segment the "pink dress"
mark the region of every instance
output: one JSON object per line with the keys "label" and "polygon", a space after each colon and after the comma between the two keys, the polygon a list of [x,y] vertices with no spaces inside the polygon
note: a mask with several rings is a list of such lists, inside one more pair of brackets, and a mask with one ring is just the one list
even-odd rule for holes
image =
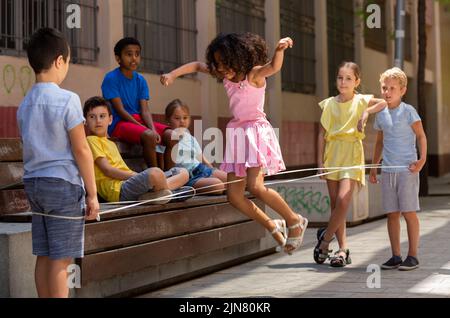
{"label": "pink dress", "polygon": [[228,173],[234,172],[238,177],[246,177],[246,168],[255,167],[261,167],[267,175],[272,175],[286,169],[282,156],[277,136],[272,126],[267,120],[264,111],[265,91],[266,85],[261,88],[257,88],[251,85],[247,79],[238,83],[232,82],[226,79],[222,80],[230,102],[230,109],[234,118],[227,124],[226,139],[226,147],[224,161],[221,165],[220,169]]}

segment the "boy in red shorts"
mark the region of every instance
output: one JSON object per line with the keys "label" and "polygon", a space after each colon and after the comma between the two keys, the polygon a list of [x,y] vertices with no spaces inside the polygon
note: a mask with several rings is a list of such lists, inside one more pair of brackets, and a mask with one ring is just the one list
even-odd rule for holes
{"label": "boy in red shorts", "polygon": [[[136,144],[141,144],[143,147],[143,156],[148,167],[159,167],[164,170],[163,156],[160,156],[159,165],[158,164],[157,148],[159,153],[163,152],[165,141],[170,140],[171,131],[168,126],[157,122],[153,122],[148,102],[150,98],[148,85],[144,77],[136,71],[140,63],[141,57],[141,45],[138,40],[131,38],[122,38],[115,46],[114,51],[115,57],[119,65],[116,69],[106,74],[102,84],[102,89],[103,97],[112,103],[113,121],[108,130],[110,136],[129,143]],[[163,142],[163,147],[160,146],[161,142]]]}

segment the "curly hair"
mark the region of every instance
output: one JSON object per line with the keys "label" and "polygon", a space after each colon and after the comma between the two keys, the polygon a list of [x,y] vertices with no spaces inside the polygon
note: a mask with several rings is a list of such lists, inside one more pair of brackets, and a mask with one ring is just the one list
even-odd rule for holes
{"label": "curly hair", "polygon": [[212,75],[220,79],[220,75],[217,71],[218,63],[213,55],[217,52],[220,53],[221,61],[225,67],[231,69],[238,74],[247,75],[254,66],[266,64],[269,61],[268,56],[268,51],[266,43],[259,35],[248,33],[238,34],[234,33],[228,34],[219,34],[209,45],[206,52],[206,59],[208,68]]}

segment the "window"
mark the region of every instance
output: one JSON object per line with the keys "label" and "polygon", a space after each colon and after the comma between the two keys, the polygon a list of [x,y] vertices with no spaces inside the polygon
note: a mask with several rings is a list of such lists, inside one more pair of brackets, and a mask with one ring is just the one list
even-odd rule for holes
{"label": "window", "polygon": [[[65,1],[57,0],[0,0],[0,52],[5,55],[22,56],[26,55],[25,48],[25,43],[36,30],[42,27],[51,27],[59,30],[64,33],[71,47],[71,60],[73,63],[90,64],[94,64],[97,60],[98,49],[97,44],[97,4],[96,0],[69,0]],[[71,4],[79,4],[81,11],[81,29],[74,28],[68,29],[66,21],[70,14],[66,12],[66,7]]]}
{"label": "window", "polygon": [[295,42],[293,48],[285,51],[285,57],[282,72],[282,84],[283,90],[308,94],[314,94],[316,85],[315,70],[315,39],[314,26],[315,22],[314,15],[314,1],[306,0],[280,0],[280,7],[281,31],[281,37],[290,36]]}
{"label": "window", "polygon": [[365,27],[365,33],[364,31],[365,41],[365,46],[372,49],[382,52],[386,52],[387,50],[386,22],[386,0],[366,0],[364,4],[364,15],[366,18],[369,14],[365,11],[370,4],[374,4],[379,6],[381,10],[381,24],[380,28],[368,28],[366,23],[364,23]]}
{"label": "window", "polygon": [[328,60],[329,82],[329,95],[337,95],[336,82],[336,72],[339,65],[344,61],[354,61],[354,19],[353,0],[327,0],[327,11],[328,33]]}
{"label": "window", "polygon": [[240,33],[249,32],[258,34],[264,38],[265,36],[265,17],[264,8],[265,0],[239,0],[235,1],[231,0],[217,0],[216,3],[217,25],[217,29],[219,33]]}
{"label": "window", "polygon": [[195,7],[195,0],[123,0],[124,18],[124,35],[136,38],[141,42],[142,50],[141,69],[153,73],[160,74],[171,70],[185,63],[196,60],[196,36],[197,38]]}

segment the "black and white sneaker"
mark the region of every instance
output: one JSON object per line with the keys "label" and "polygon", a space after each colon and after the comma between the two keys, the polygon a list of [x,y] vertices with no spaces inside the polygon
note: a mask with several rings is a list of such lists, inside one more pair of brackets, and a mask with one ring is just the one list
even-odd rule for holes
{"label": "black and white sneaker", "polygon": [[196,192],[195,188],[188,186],[183,186],[178,189],[174,190],[172,190],[173,196],[171,200],[170,201],[171,203],[182,202],[194,197],[196,193]]}
{"label": "black and white sneaker", "polygon": [[407,256],[407,257],[401,264],[398,268],[399,270],[403,271],[407,271],[415,269],[419,267],[419,262],[417,258],[412,256]]}
{"label": "black and white sneaker", "polygon": [[402,259],[400,256],[396,256],[394,255],[386,262],[381,265],[381,268],[384,269],[395,269],[399,267],[402,263]]}

